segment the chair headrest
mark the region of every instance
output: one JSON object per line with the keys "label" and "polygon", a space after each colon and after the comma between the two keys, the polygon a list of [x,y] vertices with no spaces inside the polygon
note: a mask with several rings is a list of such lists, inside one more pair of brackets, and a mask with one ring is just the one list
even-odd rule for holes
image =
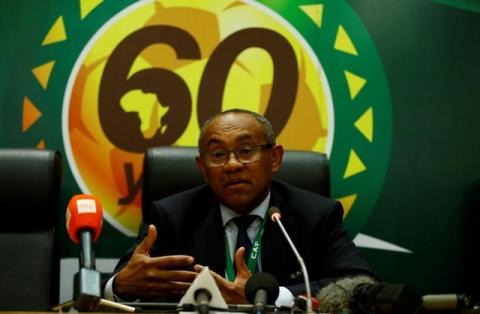
{"label": "chair headrest", "polygon": [[[195,156],[199,154],[196,147],[182,147],[162,146],[148,149],[145,155],[143,169],[142,209],[144,217],[152,201],[157,200],[199,185],[205,182],[195,164]],[[280,170],[275,176],[275,178],[296,186],[327,197],[330,197],[330,177],[327,156],[322,153],[308,151],[290,150],[286,150],[284,154],[282,165]]]}
{"label": "chair headrest", "polygon": [[47,229],[57,225],[59,213],[59,196],[62,174],[62,159],[59,152],[49,150],[31,149],[9,149],[1,148],[0,153],[0,201],[4,215],[8,214],[9,219],[0,219],[0,229],[4,231],[9,230],[19,232],[27,230]]}

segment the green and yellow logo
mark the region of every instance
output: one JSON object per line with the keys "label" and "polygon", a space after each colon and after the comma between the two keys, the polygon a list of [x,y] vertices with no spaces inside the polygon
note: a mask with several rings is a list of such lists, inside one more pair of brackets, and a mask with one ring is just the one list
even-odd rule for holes
{"label": "green and yellow logo", "polygon": [[[195,146],[201,125],[212,113],[235,107],[257,111],[270,119],[278,135],[278,141],[288,149],[310,150],[327,153],[330,161],[333,196],[344,204],[347,225],[354,234],[363,226],[381,190],[389,159],[391,139],[391,107],[387,84],[380,60],[364,26],[345,1],[213,1],[163,0],[123,1],[79,0],[80,19],[72,22],[62,15],[55,20],[45,37],[41,48],[50,49],[51,60],[34,67],[33,74],[45,91],[61,102],[61,139],[74,181],[81,191],[99,196],[102,200],[108,222],[127,235],[135,235],[141,220],[140,196],[143,154],[148,147],[162,145]],[[42,113],[27,94],[24,98],[22,131],[26,133],[42,117]],[[58,63],[62,63],[64,71],[54,71]],[[45,147],[47,142],[43,138],[37,146]],[[49,48],[61,44],[64,50]]]}

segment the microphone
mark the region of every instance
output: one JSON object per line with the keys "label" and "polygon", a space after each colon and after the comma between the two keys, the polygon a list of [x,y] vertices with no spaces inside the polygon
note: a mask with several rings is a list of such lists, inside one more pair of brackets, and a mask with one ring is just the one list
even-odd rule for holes
{"label": "microphone", "polygon": [[103,218],[103,210],[100,201],[97,197],[83,194],[79,194],[72,197],[68,205],[66,215],[66,226],[70,239],[81,247],[80,256],[80,268],[95,269],[95,264],[92,245],[99,237],[102,228]]}
{"label": "microphone", "polygon": [[420,307],[422,299],[414,290],[410,285],[380,283],[376,282],[372,277],[365,275],[358,275],[351,277],[346,277],[331,283],[324,287],[319,291],[317,296],[320,302],[320,311],[323,312],[337,313],[344,310],[353,310],[354,313],[415,313]]}
{"label": "microphone", "polygon": [[196,303],[196,308],[199,314],[208,314],[210,309],[209,304],[212,297],[211,293],[206,289],[204,288],[198,288],[194,293],[194,299]]}
{"label": "microphone", "polygon": [[67,207],[66,216],[66,225],[67,231],[71,240],[80,245],[79,268],[78,298],[76,302],[76,308],[80,311],[94,311],[100,302],[101,292],[100,273],[95,270],[95,261],[93,247],[93,242],[98,239],[102,228],[103,210],[100,201],[97,197],[90,195],[80,194],[72,197]]}
{"label": "microphone", "polygon": [[372,277],[363,275],[358,275],[356,276],[348,277],[332,282],[321,288],[317,294],[317,298],[320,303],[319,310],[322,312],[334,313],[339,312],[344,309],[349,309],[353,301],[354,291],[356,287],[365,284],[375,284],[376,282]]}
{"label": "microphone", "polygon": [[254,304],[254,312],[258,314],[264,313],[267,304],[273,304],[277,298],[279,294],[279,284],[275,277],[268,273],[264,272],[259,272],[251,276],[247,281],[245,287],[245,292],[246,296],[250,303]]}
{"label": "microphone", "polygon": [[424,295],[422,298],[423,302],[422,303],[424,309],[429,311],[442,310],[457,310],[470,309],[473,305],[471,301],[471,297],[467,295],[463,294],[450,293],[452,294],[436,294]]}
{"label": "microphone", "polygon": [[404,284],[396,284],[378,283],[372,284],[364,283],[355,287],[351,302],[354,309],[366,312],[372,311],[382,313],[414,313],[418,311],[422,302],[422,298],[410,285]]}
{"label": "microphone", "polygon": [[366,275],[359,275],[352,277],[345,277],[324,287],[319,291],[317,296],[320,302],[320,312],[336,313],[347,309],[351,309],[355,312],[366,313],[374,312],[385,313],[416,313],[423,309],[428,311],[447,310],[460,310],[472,308],[473,305],[469,296],[462,294],[435,294],[420,296],[411,286],[404,284],[393,284],[376,282],[373,278]]}
{"label": "microphone", "polygon": [[277,223],[290,246],[294,253],[301,267],[302,271],[304,275],[304,279],[307,297],[306,308],[306,313],[313,313],[312,300],[309,278],[305,263],[304,263],[303,259],[298,252],[292,241],[281,222],[281,215],[280,211],[277,207],[273,206],[268,209],[268,214],[272,221]]}

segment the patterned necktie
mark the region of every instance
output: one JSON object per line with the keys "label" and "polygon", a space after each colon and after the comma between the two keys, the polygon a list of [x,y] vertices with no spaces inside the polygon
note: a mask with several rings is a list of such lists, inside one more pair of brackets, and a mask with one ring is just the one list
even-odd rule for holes
{"label": "patterned necktie", "polygon": [[247,233],[248,228],[256,217],[252,215],[245,216],[240,216],[233,219],[238,228],[238,232],[235,253],[242,245],[245,249],[245,253],[244,257],[246,262],[248,261],[252,247],[252,243]]}

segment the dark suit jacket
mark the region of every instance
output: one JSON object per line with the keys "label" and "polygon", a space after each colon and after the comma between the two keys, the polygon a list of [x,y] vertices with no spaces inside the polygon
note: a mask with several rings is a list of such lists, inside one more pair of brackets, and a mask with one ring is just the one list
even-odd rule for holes
{"label": "dark suit jacket", "polygon": [[[343,210],[339,202],[335,202],[320,195],[296,188],[283,182],[272,181],[270,206],[277,206],[282,214],[282,222],[306,264],[313,293],[336,278],[358,274],[366,274],[374,276],[368,264],[351,240],[346,230],[342,224]],[[156,225],[158,232],[157,242],[151,252],[153,256],[161,255],[184,254],[193,256],[196,263],[206,266],[220,275],[225,274],[225,236],[218,202],[207,185],[203,185],[152,203],[150,210],[150,220],[144,223],[139,234],[140,240],[146,235],[146,227],[150,222]],[[288,288],[295,295],[305,292],[301,267],[278,226],[268,218],[263,232],[261,258],[262,271],[270,273],[279,281],[280,285]],[[115,273],[130,259],[131,251],[121,259]]]}

